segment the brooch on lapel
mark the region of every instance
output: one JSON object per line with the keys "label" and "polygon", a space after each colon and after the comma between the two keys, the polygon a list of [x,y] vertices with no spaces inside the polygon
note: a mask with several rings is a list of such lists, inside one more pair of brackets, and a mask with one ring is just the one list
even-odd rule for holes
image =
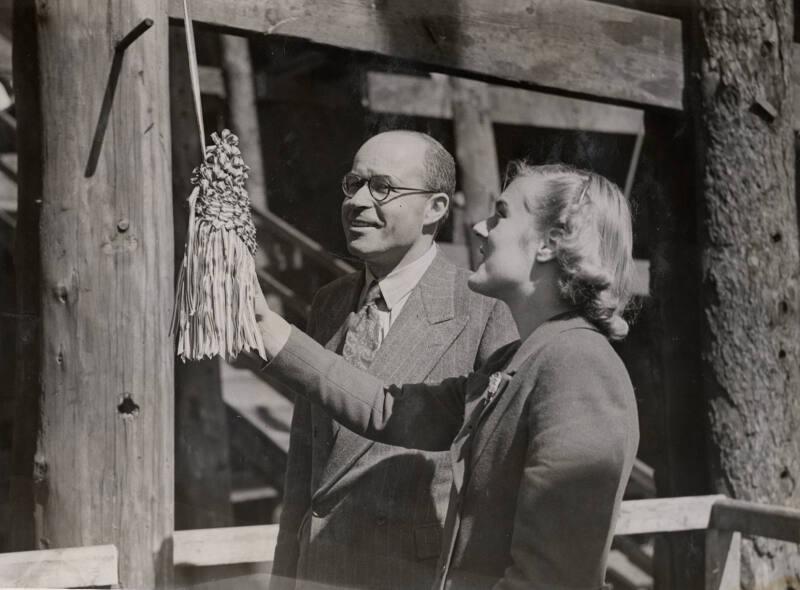
{"label": "brooch on lapel", "polygon": [[495,372],[490,376],[489,380],[489,384],[487,390],[487,401],[491,401],[492,399],[498,391],[504,379],[504,376],[507,380],[509,378],[500,372]]}

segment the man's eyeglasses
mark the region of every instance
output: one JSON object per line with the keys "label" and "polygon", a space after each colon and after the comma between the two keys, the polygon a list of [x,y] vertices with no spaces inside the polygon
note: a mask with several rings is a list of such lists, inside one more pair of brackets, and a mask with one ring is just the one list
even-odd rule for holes
{"label": "man's eyeglasses", "polygon": [[397,196],[405,196],[413,194],[433,194],[441,191],[416,188],[393,186],[387,176],[377,175],[368,178],[364,178],[352,172],[345,174],[342,180],[342,191],[346,197],[352,198],[365,183],[373,199],[378,202],[382,202],[386,200],[393,191],[410,191]]}

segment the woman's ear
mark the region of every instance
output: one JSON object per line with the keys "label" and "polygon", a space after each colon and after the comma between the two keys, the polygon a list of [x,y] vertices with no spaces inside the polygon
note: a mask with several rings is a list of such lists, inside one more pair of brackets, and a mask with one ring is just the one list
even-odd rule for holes
{"label": "woman's ear", "polygon": [[558,244],[563,235],[563,230],[559,228],[552,228],[549,229],[539,245],[536,255],[537,262],[547,262],[554,259],[556,254]]}
{"label": "woman's ear", "polygon": [[450,204],[450,198],[444,193],[434,193],[428,200],[425,211],[423,222],[424,225],[436,224],[442,220],[447,214]]}

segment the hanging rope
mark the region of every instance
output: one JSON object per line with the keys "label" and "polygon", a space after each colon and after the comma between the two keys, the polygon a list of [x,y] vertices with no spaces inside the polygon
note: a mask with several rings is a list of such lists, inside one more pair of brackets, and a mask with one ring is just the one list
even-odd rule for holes
{"label": "hanging rope", "polygon": [[184,255],[179,274],[171,329],[177,336],[177,352],[182,360],[209,358],[219,355],[228,359],[236,357],[242,351],[257,351],[264,357],[263,341],[255,318],[254,301],[259,286],[255,268],[256,236],[245,184],[249,170],[242,159],[237,136],[225,128],[221,134],[212,133],[213,144],[206,147],[194,35],[187,2],[183,0],[187,49],[192,90],[204,162],[193,171],[191,179],[194,188],[189,198],[189,224]]}

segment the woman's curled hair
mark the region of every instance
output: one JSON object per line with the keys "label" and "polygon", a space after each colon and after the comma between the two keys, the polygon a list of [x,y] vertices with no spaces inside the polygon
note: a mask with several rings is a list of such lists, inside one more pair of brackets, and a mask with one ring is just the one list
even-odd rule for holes
{"label": "woman's curled hair", "polygon": [[544,180],[545,192],[536,199],[531,195],[525,195],[526,207],[536,220],[539,231],[545,234],[553,229],[559,229],[555,257],[560,270],[559,287],[561,295],[566,302],[577,307],[582,315],[610,339],[617,340],[627,336],[629,325],[622,315],[630,301],[634,267],[632,253],[632,228],[630,207],[626,198],[615,184],[598,174],[562,164],[533,166],[523,162],[513,162],[508,171],[506,183],[518,177],[536,176]]}

